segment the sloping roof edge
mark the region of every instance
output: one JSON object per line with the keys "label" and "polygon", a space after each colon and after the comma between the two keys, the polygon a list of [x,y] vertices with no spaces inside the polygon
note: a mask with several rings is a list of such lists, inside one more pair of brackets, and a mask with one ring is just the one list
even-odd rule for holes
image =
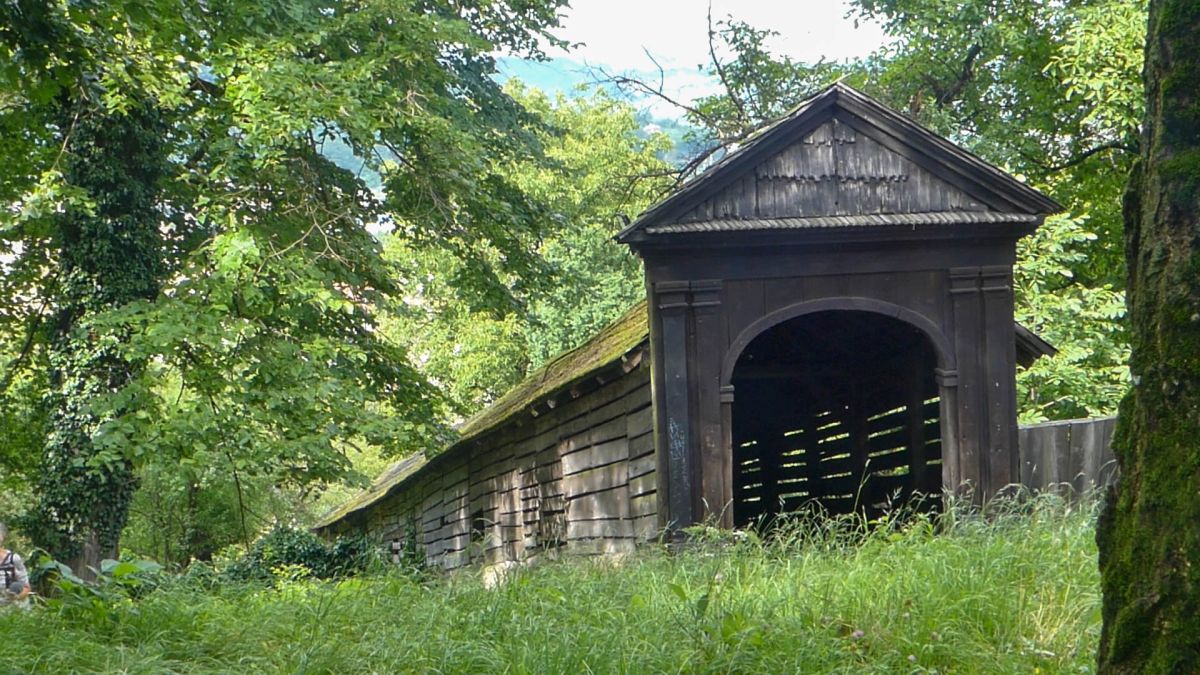
{"label": "sloping roof edge", "polygon": [[403,484],[442,457],[466,447],[473,440],[513,419],[520,413],[558,395],[609,366],[618,363],[647,343],[649,334],[647,302],[642,300],[579,347],[560,354],[512,388],[492,404],[464,422],[459,428],[459,438],[430,460],[419,454],[400,460],[390,467],[366,489],[324,515],[312,529],[324,529],[383,500]]}
{"label": "sloping roof edge", "polygon": [[315,530],[324,529],[348,517],[377,503],[388,496],[392,490],[429,463],[425,455],[420,452],[396,462],[375,479],[370,486],[352,497],[342,504],[330,510],[311,528]]}
{"label": "sloping roof edge", "polygon": [[1015,323],[1016,335],[1016,350],[1017,362],[1024,367],[1028,368],[1041,356],[1053,356],[1058,353],[1058,349],[1030,329],[1019,323]]}
{"label": "sloping roof edge", "polygon": [[968,151],[849,86],[839,81],[802,102],[786,115],[766,126],[701,174],[679,187],[675,192],[646,211],[616,235],[616,241],[630,243],[649,227],[660,224],[687,210],[743,173],[806,129],[825,119],[824,112],[840,108],[895,138],[897,142],[913,147],[933,160],[955,171],[966,182],[982,187],[986,184],[1009,206],[1005,210],[1044,215],[1061,211],[1063,207],[1052,199]]}

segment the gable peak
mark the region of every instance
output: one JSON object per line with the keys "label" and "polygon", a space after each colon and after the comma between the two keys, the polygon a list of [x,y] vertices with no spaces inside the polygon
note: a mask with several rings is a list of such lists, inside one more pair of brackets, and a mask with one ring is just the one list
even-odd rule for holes
{"label": "gable peak", "polygon": [[[689,231],[680,224],[738,220],[738,227],[705,226],[704,231],[727,229],[778,229],[780,225],[766,220],[840,217],[876,224],[891,224],[883,215],[904,214],[906,224],[913,224],[914,214],[936,214],[920,222],[952,223],[954,213],[970,213],[961,222],[1008,222],[997,215],[1010,214],[1012,222],[1039,222],[1044,215],[1061,210],[1058,204],[995,167],[839,80],[806,100],[658,204],[648,210],[618,235],[617,240],[631,244],[659,234]],[[838,227],[837,221],[822,221],[822,227]]]}

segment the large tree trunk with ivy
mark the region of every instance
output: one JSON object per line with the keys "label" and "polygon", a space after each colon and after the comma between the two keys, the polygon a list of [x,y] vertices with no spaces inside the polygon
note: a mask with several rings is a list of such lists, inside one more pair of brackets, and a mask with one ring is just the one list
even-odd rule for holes
{"label": "large tree trunk with ivy", "polygon": [[115,114],[87,104],[66,105],[65,142],[71,149],[65,173],[68,184],[86,194],[87,204],[68,208],[57,221],[56,233],[60,253],[57,272],[58,302],[48,343],[52,385],[46,400],[50,422],[31,529],[39,545],[86,577],[102,558],[114,556],[136,482],[129,460],[116,448],[102,450],[92,443],[96,428],[114,415],[99,416],[92,408],[97,398],[118,392],[136,376],[141,366],[122,356],[120,340],[90,328],[88,323],[105,311],[156,296],[164,257],[157,189],[166,163],[162,155],[162,129],[153,111],[142,109]]}
{"label": "large tree trunk with ivy", "polygon": [[1125,205],[1133,386],[1122,405],[1114,447],[1121,467],[1120,483],[1111,494],[1098,530],[1103,593],[1103,629],[1099,657],[1101,673],[1200,673],[1200,5],[1191,0],[1151,1],[1145,72],[1147,107],[1140,162],[1131,178]]}

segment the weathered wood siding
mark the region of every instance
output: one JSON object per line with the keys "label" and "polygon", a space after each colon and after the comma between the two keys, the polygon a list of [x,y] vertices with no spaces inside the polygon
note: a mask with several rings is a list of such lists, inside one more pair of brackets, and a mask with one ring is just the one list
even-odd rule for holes
{"label": "weathered wood siding", "polygon": [[1110,446],[1116,421],[1115,417],[1050,422],[1021,427],[1018,433],[1021,458],[1021,484],[1035,491],[1068,488],[1077,494],[1111,483],[1116,476],[1116,459]]}
{"label": "weathered wood siding", "polygon": [[470,443],[449,449],[399,485],[394,492],[359,515],[336,524],[333,533],[363,532],[394,551],[415,541],[430,565],[450,569],[470,563],[492,564],[527,560],[546,553],[614,553],[632,550],[637,541],[657,537],[657,501],[648,358],[629,372],[580,396],[565,391],[552,409],[533,418],[527,411]]}

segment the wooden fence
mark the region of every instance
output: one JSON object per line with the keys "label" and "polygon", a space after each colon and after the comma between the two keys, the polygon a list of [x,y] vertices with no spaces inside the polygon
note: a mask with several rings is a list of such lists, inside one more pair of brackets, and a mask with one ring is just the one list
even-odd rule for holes
{"label": "wooden fence", "polygon": [[1051,422],[1020,427],[1018,435],[1021,461],[1020,476],[1022,485],[1037,491],[1069,488],[1079,493],[1110,483],[1116,476],[1116,459],[1110,447],[1116,417],[1105,417]]}

